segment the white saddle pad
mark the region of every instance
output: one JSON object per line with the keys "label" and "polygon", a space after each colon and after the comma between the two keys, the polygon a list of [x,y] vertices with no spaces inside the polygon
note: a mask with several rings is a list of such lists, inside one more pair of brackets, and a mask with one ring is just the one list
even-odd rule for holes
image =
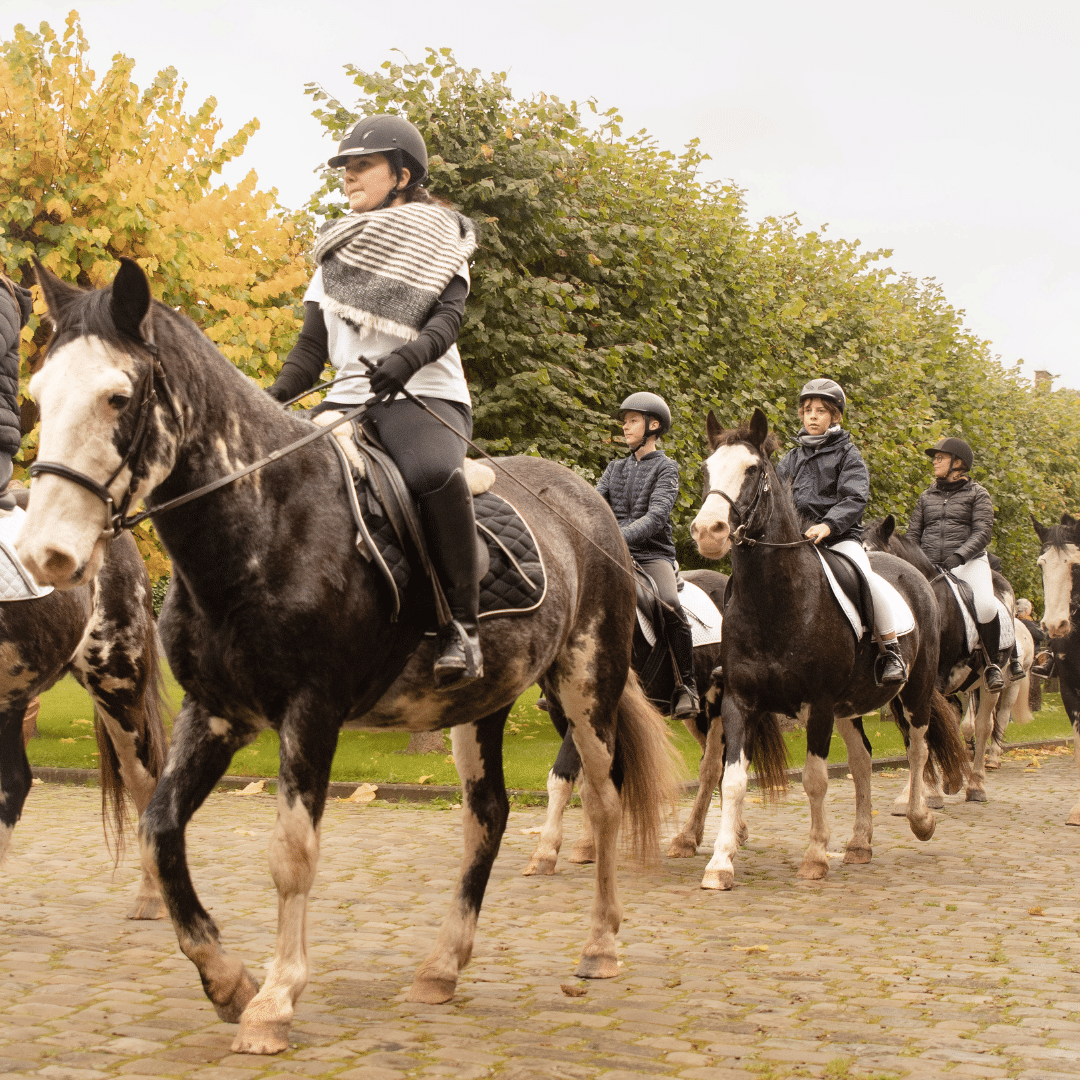
{"label": "white saddle pad", "polygon": [[[963,599],[956,581],[951,575],[945,575],[945,579],[948,583],[952,591],[957,604],[962,614],[966,635],[967,648],[969,653],[974,651],[979,643],[977,627],[970,611]],[[1011,648],[1015,641],[1015,630],[1012,617],[1008,614],[1003,604],[998,599],[999,643],[1001,648]]]}
{"label": "white saddle pad", "polygon": [[[860,640],[866,631],[859,612],[840,586],[820,551],[815,545],[815,550],[833,593],[856,635]],[[879,580],[889,598],[893,626],[898,637],[911,633],[915,625],[913,614],[907,604],[895,588],[887,581],[879,576]]]}
{"label": "white saddle pad", "polygon": [[14,549],[14,544],[27,514],[20,507],[10,511],[0,511],[0,602],[6,602],[40,598],[54,591],[52,586],[39,587],[30,573],[19,560]]}
{"label": "white saddle pad", "polygon": [[[694,646],[718,643],[722,640],[722,615],[708,594],[690,581],[684,581],[679,597],[692,632]],[[652,627],[639,610],[637,614],[638,624],[650,646],[655,644],[656,638]]]}

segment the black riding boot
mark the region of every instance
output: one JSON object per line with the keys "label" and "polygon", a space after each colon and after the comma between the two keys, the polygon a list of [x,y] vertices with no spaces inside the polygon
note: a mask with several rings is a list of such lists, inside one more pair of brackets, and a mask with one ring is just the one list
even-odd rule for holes
{"label": "black riding boot", "polygon": [[1025,676],[1025,672],[1022,664],[1018,656],[1018,650],[1015,641],[1010,652],[1009,667],[1009,672],[1010,680],[1014,682],[1022,680]]}
{"label": "black riding boot", "polygon": [[1000,669],[995,662],[1000,646],[1000,624],[996,615],[992,620],[978,624],[978,632],[984,653],[985,661],[983,672],[983,676],[987,689],[992,692],[1000,692],[1004,686],[1004,680]]}
{"label": "black riding boot", "polygon": [[878,684],[882,685],[892,683],[905,683],[908,678],[908,673],[900,651],[898,640],[894,639],[881,641],[880,646],[881,650],[880,654]]}
{"label": "black riding boot", "polygon": [[478,619],[477,540],[472,497],[462,469],[456,469],[441,488],[418,498],[420,514],[432,564],[445,593],[453,621],[440,630],[438,641],[439,655],[434,664],[435,686],[446,686],[463,679],[480,678],[484,672],[479,640]]}
{"label": "black riding boot", "polygon": [[695,717],[701,708],[695,681],[692,632],[684,616],[673,612],[665,611],[665,632],[682,684],[676,690],[673,700],[672,716],[680,720]]}

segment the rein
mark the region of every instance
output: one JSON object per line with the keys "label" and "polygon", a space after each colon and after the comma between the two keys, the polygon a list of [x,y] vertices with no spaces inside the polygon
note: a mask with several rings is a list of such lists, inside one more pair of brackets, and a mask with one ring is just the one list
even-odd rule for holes
{"label": "rein", "polygon": [[716,494],[727,501],[733,513],[740,522],[730,536],[731,543],[735,546],[762,546],[774,548],[793,548],[814,542],[808,538],[786,543],[771,542],[748,536],[747,531],[753,525],[763,497],[770,489],[767,470],[763,468],[755,493],[748,507],[744,510],[740,510],[735,500],[722,490],[717,488],[711,488],[706,492],[706,496]]}

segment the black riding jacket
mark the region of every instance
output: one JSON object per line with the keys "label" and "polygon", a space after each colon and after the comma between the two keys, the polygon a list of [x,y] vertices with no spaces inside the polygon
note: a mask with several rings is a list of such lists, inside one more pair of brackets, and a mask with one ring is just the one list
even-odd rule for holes
{"label": "black riding jacket", "polygon": [[990,542],[994,517],[994,508],[988,491],[968,476],[956,481],[937,481],[920,496],[908,524],[907,537],[917,542],[934,565],[941,565],[947,557],[956,553],[964,563],[981,554]]}
{"label": "black riding jacket", "polygon": [[20,449],[22,433],[18,400],[20,356],[20,331],[27,321],[32,310],[32,299],[29,291],[14,283],[10,292],[5,282],[0,282],[0,452],[13,458]]}
{"label": "black riding jacket", "polygon": [[670,516],[679,492],[679,466],[658,449],[638,459],[633,453],[608,464],[596,488],[611,506],[633,558],[640,562],[665,560],[675,563],[676,551],[673,543]]}
{"label": "black riding jacket", "polygon": [[798,445],[782,457],[776,469],[779,479],[790,482],[792,495],[797,510],[815,524],[823,523],[830,527],[830,535],[824,542],[829,545],[844,540],[859,540],[862,535],[862,519],[870,494],[869,470],[847,432],[841,429],[816,448]]}

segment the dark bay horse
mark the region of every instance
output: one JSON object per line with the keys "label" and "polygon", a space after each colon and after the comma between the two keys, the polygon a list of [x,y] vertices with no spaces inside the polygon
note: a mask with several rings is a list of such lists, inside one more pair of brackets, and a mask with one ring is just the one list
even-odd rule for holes
{"label": "dark bay horse", "polygon": [[[93,698],[101,780],[103,818],[113,834],[117,857],[121,851],[126,813],[125,798],[129,796],[141,817],[157,784],[165,759],[167,740],[162,720],[159,661],[149,578],[134,541],[127,535],[117,538],[95,577],[77,588],[36,598],[0,604],[0,859],[5,852],[31,786],[32,776],[24,747],[22,720],[28,704],[70,671]],[[144,859],[142,879],[129,919],[157,919],[166,915],[159,888]],[[29,492],[19,491],[15,498],[25,508]]]}
{"label": "dark bay horse", "polygon": [[[703,836],[705,818],[720,775],[720,756],[706,753],[712,718],[719,716],[719,691],[712,683],[711,674],[719,661],[720,646],[718,642],[694,647],[695,680],[701,691],[699,714],[683,723],[699,743],[703,755],[699,772],[699,788],[689,820],[677,836],[672,839],[668,854],[673,857],[689,857],[695,854]],[[564,739],[547,780],[547,815],[535,850],[523,872],[524,876],[553,874],[563,839],[563,817],[581,770],[581,761],[573,741],[572,732],[552,692],[545,688],[552,722]],[[728,576],[711,570],[690,570],[682,573],[683,578],[705,591],[722,615]],[[668,709],[676,688],[672,665],[664,662],[650,682],[642,685],[647,697],[660,708]],[[585,816],[581,833],[568,858],[571,863],[587,863],[595,860],[595,838],[592,824]],[[653,650],[639,626],[635,625],[631,663],[635,672],[642,673]]]}
{"label": "dark bay horse", "polygon": [[909,565],[890,555],[873,555],[873,568],[896,588],[914,614],[916,628],[899,641],[910,676],[904,685],[877,686],[873,673],[878,647],[866,636],[859,643],[833,596],[817,555],[805,541],[788,489],[779,482],[769,458],[778,444],[759,408],[745,428],[724,431],[710,411],[706,424],[711,453],[704,465],[704,502],[690,529],[702,555],[716,560],[731,552],[732,570],[721,655],[725,686],[721,713],[724,742],[721,823],[713,857],[706,869],[703,888],[730,889],[734,881],[733,862],[750,761],[754,760],[765,787],[780,787],[783,761],[775,760],[783,746],[776,713],[805,721],[808,746],[803,782],[811,807],[810,842],[798,874],[812,879],[826,876],[829,830],[824,803],[828,780],[827,762],[834,721],[846,741],[856,796],[856,822],[844,862],[868,862],[872,856],[871,747],[863,729],[862,716],[890,702],[895,720],[906,732],[912,780],[907,816],[914,835],[928,841],[935,829],[934,813],[926,806],[922,777],[929,750],[933,750],[950,780],[961,783],[965,760],[952,709],[935,688],[939,631],[938,608],[926,579]]}
{"label": "dark bay horse", "polygon": [[[1080,616],[1080,522],[1064,513],[1058,525],[1043,526],[1032,515],[1032,523],[1041,543],[1041,551],[1038,561],[1042,574],[1045,601],[1043,623],[1050,637],[1055,660],[1055,673],[1059,679],[1062,701],[1073,728],[1074,754],[1080,768]],[[1080,802],[1073,806],[1067,821],[1068,825],[1080,826]]]}
{"label": "dark bay horse", "polygon": [[[966,801],[987,802],[985,789],[987,750],[993,739],[1000,704],[1003,698],[1009,704],[1017,696],[1008,673],[1010,648],[1001,649],[992,661],[1001,668],[1005,684],[1003,691],[990,691],[985,684],[980,661],[969,648],[963,613],[940,569],[933,564],[918,544],[895,531],[895,518],[889,515],[867,527],[863,539],[864,546],[870,551],[886,551],[915,566],[931,584],[939,609],[941,629],[937,681],[937,689],[946,696],[978,690],[971,702],[974,719],[975,752],[966,790]],[[1015,610],[1015,599],[1011,584],[1002,574],[993,571],[994,592],[1009,612]],[[932,807],[939,808],[944,805],[938,778],[928,779],[933,789],[928,801]],[[907,797],[902,793],[894,808],[895,814]]]}
{"label": "dark bay horse", "polygon": [[[93,486],[109,482],[109,498],[145,501],[173,562],[174,578],[159,622],[166,653],[185,694],[163,776],[142,820],[140,842],[158,876],[182,951],[193,961],[220,1018],[241,1024],[232,1048],[249,1054],[285,1050],[295,1004],[307,981],[306,908],[318,861],[320,823],[339,729],[348,720],[376,729],[432,730],[449,727],[463,790],[464,866],[450,910],[411,986],[410,1001],[434,1003],[448,1001],[471,954],[479,910],[509,813],[501,762],[503,727],[516,697],[538,679],[556,690],[583,761],[583,794],[598,833],[596,893],[578,975],[605,979],[618,973],[616,938],[622,915],[616,887],[616,840],[624,817],[640,850],[655,850],[662,812],[675,797],[674,758],[664,721],[648,703],[629,667],[636,595],[627,552],[611,510],[591,487],[562,465],[527,457],[499,461],[494,490],[511,499],[533,528],[548,575],[546,599],[532,614],[483,621],[484,677],[450,691],[434,689],[431,590],[417,573],[394,622],[391,595],[376,569],[355,547],[356,532],[337,455],[323,438],[167,513],[160,507],[318,430],[309,421],[287,414],[224,358],[188,318],[151,299],[148,281],[138,265],[125,259],[110,289],[80,290],[37,268],[54,331],[45,363],[32,382],[43,415],[39,459],[57,470],[38,479],[18,550],[40,580],[64,588],[78,585],[100,565],[107,512]],[[185,850],[185,827],[239,750],[268,725],[280,733],[278,812],[268,857],[279,898],[276,948],[261,990],[240,961],[222,950],[218,929],[193,890]]]}

